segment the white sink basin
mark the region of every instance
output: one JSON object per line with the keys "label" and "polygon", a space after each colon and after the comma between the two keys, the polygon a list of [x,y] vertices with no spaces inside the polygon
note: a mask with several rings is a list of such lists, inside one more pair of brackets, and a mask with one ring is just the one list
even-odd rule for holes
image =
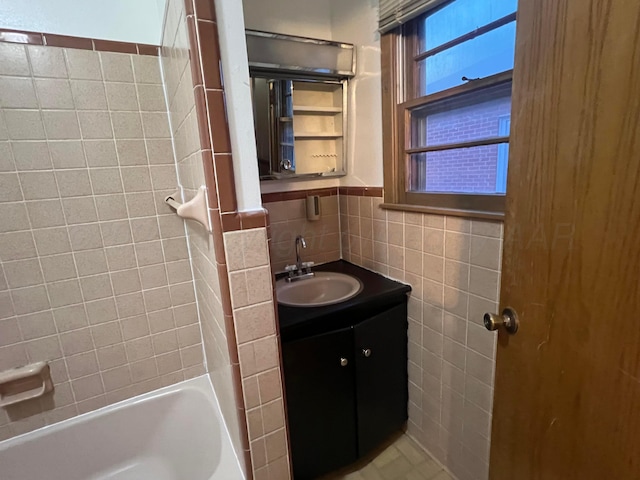
{"label": "white sink basin", "polygon": [[363,287],[359,279],[349,275],[339,273],[327,272],[315,272],[315,276],[311,278],[303,279],[291,282],[287,282],[285,278],[276,282],[276,292],[278,302],[283,305],[299,307],[313,307],[330,305],[346,301],[360,293]]}

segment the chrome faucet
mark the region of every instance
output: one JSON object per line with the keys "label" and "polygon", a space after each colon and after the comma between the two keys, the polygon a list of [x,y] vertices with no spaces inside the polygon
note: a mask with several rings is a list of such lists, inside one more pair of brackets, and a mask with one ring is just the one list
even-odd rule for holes
{"label": "chrome faucet", "polygon": [[302,268],[302,262],[300,254],[300,245],[301,247],[306,249],[306,242],[304,238],[300,235],[298,235],[295,240],[296,260],[296,265],[298,272],[301,272]]}
{"label": "chrome faucet", "polygon": [[314,277],[315,275],[311,270],[311,268],[314,264],[314,262],[303,262],[300,255],[300,247],[306,248],[306,240],[300,235],[298,235],[295,240],[296,260],[295,265],[286,265],[285,270],[288,274],[287,281],[290,282],[302,279]]}

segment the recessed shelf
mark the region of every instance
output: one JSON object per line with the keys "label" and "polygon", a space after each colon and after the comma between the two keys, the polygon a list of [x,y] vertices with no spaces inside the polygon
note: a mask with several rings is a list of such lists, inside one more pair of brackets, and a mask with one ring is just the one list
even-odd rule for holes
{"label": "recessed shelf", "polygon": [[293,112],[306,113],[304,112],[311,113],[322,113],[333,114],[342,112],[342,107],[326,106],[311,106],[293,105]]}
{"label": "recessed shelf", "polygon": [[343,136],[342,134],[330,133],[327,132],[311,133],[300,132],[293,135],[297,139],[329,138],[328,139],[335,138],[342,138]]}

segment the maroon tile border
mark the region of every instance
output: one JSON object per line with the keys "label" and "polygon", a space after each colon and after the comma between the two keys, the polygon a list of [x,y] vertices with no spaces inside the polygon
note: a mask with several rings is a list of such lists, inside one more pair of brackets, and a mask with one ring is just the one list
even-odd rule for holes
{"label": "maroon tile border", "polygon": [[67,48],[72,48],[88,50],[94,50],[94,44],[92,40],[93,39],[59,35],[45,34],[44,36],[46,45],[51,46]]}
{"label": "maroon tile border", "polygon": [[224,92],[220,90],[206,90],[205,94],[207,99],[208,111],[211,127],[211,133],[213,149],[216,154],[227,153],[231,153],[231,147],[230,138],[227,120]]}
{"label": "maroon tile border", "polygon": [[209,208],[213,210],[219,210],[218,195],[215,180],[215,174],[213,158],[211,150],[201,150],[205,179],[205,183],[207,186],[207,193]]}
{"label": "maroon tile border", "polygon": [[193,87],[203,86],[202,75],[202,70],[200,64],[199,46],[198,41],[195,16],[192,14],[187,16],[187,27],[189,42],[189,50],[190,64],[192,76]]}
{"label": "maroon tile border", "polygon": [[15,43],[35,45],[43,45],[43,34],[41,33],[21,31],[4,29],[0,29],[0,42]]}
{"label": "maroon tile border", "polygon": [[230,212],[221,214],[222,220],[222,226],[225,232],[232,231],[254,229],[254,228],[269,227],[268,214],[265,209],[247,212]]}
{"label": "maroon tile border", "polygon": [[241,230],[241,220],[239,214],[236,212],[229,212],[221,214],[221,219],[222,225],[224,232],[227,232]]}
{"label": "maroon tile border", "polygon": [[[208,120],[208,112],[206,98],[204,89],[200,84],[194,88],[194,93],[196,105],[197,122],[201,149],[211,151],[211,139]],[[215,182],[215,177],[211,177],[211,181]]]}
{"label": "maroon tile border", "polygon": [[225,250],[223,236],[223,232],[222,219],[220,214],[220,210],[211,210],[212,232],[216,262],[219,265],[226,265]]}
{"label": "maroon tile border", "polygon": [[137,45],[138,53],[139,55],[143,55],[158,56],[159,54],[159,49],[160,47],[154,45],[142,44],[135,44]]}
{"label": "maroon tile border", "polygon": [[360,196],[371,197],[383,197],[383,187],[339,187],[339,194],[342,195]]}
{"label": "maroon tile border", "polygon": [[267,227],[268,223],[269,224],[267,211],[263,210],[262,211],[242,212],[238,213],[241,219],[241,225],[243,230],[251,229],[256,228]]}
{"label": "maroon tile border", "polygon": [[216,21],[216,15],[214,6],[214,2],[211,0],[195,0],[195,12],[199,20],[207,20]]}
{"label": "maroon tile border", "polygon": [[111,52],[158,56],[158,46],[143,44],[96,39],[53,34],[47,33],[22,31],[5,29],[0,29],[0,42],[25,44],[32,45],[41,45],[57,47]]}
{"label": "maroon tile border", "polygon": [[198,35],[200,42],[201,54],[203,59],[207,59],[207,61],[202,63],[202,69],[204,81],[204,85],[206,89],[222,89],[220,69],[220,52],[218,40],[218,32],[216,23],[209,21],[205,21],[197,20]]}
{"label": "maroon tile border", "polygon": [[137,54],[137,45],[135,44],[120,42],[104,40],[93,40],[95,51],[115,52],[120,53]]}
{"label": "maroon tile border", "polygon": [[214,156],[214,161],[215,173],[217,181],[220,207],[221,212],[225,214],[237,211],[237,206],[234,177],[232,156],[229,154],[220,154],[216,153]]}
{"label": "maroon tile border", "polygon": [[326,188],[282,192],[266,193],[262,194],[262,204],[282,201],[304,199],[308,196],[312,195],[325,196],[332,196],[338,194],[338,187],[332,187]]}

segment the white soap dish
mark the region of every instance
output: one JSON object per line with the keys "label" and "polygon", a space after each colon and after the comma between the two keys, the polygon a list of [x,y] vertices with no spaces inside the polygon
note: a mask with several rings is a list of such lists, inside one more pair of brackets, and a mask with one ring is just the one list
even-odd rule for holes
{"label": "white soap dish", "polygon": [[50,368],[47,362],[39,362],[5,371],[0,373],[0,407],[5,407],[36,398],[40,397],[53,390],[53,385],[50,373]]}

